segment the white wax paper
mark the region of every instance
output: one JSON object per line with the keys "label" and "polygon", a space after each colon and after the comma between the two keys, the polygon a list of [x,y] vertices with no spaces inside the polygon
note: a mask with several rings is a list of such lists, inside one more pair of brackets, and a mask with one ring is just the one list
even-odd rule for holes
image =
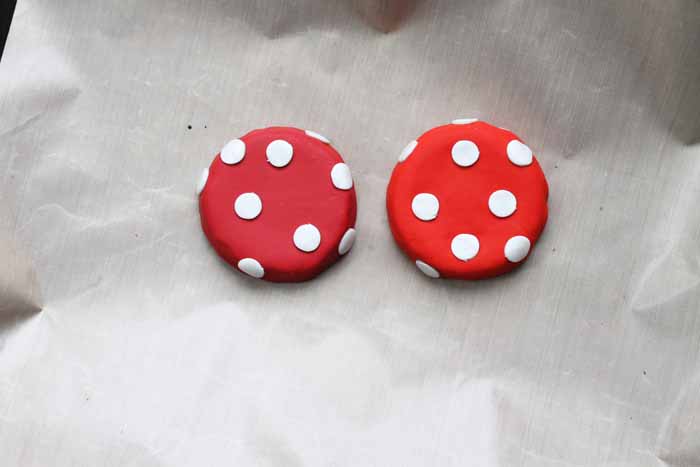
{"label": "white wax paper", "polygon": [[[3,467],[124,466],[612,466],[617,467],[700,466],[700,3],[695,0],[442,0],[258,0],[19,0],[0,69],[0,463]],[[513,274],[482,282],[435,281],[424,277],[394,245],[386,220],[385,189],[398,155],[405,145],[430,127],[473,116],[516,131],[533,149],[550,182],[550,223],[525,266]],[[353,171],[359,202],[357,243],[347,258],[315,280],[304,284],[272,284],[245,278],[217,258],[200,230],[195,188],[200,172],[226,142],[250,130],[274,124],[293,125],[329,136]]]}

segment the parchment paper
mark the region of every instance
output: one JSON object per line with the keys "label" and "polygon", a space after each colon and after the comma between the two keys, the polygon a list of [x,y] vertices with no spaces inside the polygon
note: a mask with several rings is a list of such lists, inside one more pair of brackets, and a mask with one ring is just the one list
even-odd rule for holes
{"label": "parchment paper", "polygon": [[[700,4],[695,0],[567,0],[429,1],[19,0],[0,71],[0,461],[3,466],[218,466],[700,466]],[[527,263],[514,274],[476,283],[428,280],[392,243],[384,206],[385,188],[400,150],[423,131],[459,117],[476,117],[516,131],[534,150],[550,182],[550,218],[546,231]],[[200,172],[228,140],[272,123],[315,130],[331,138],[352,169],[359,197],[358,240],[351,254],[316,280],[292,286],[245,279],[218,259],[201,232],[194,188]]]}

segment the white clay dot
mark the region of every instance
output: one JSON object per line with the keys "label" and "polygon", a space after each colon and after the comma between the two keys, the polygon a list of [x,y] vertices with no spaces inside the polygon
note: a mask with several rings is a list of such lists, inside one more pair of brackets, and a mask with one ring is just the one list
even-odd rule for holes
{"label": "white clay dot", "polygon": [[324,143],[329,144],[332,142],[329,139],[322,135],[316,132],[308,130],[305,130],[305,134],[310,137],[318,140]]}
{"label": "white clay dot", "polygon": [[500,218],[505,218],[511,215],[515,212],[517,205],[516,197],[510,191],[504,190],[498,190],[491,194],[488,201],[489,210],[496,216]]}
{"label": "white clay dot", "polygon": [[260,197],[255,193],[243,193],[236,198],[234,205],[234,211],[240,218],[248,220],[255,219],[260,213],[262,209],[262,203]]}
{"label": "white clay dot", "polygon": [[342,237],[338,247],[338,253],[341,255],[345,255],[352,247],[355,241],[356,235],[356,230],[353,228],[349,228]]}
{"label": "white clay dot", "polygon": [[295,231],[293,237],[293,242],[298,249],[305,252],[313,252],[319,247],[321,239],[320,231],[313,224],[305,224],[298,227]]}
{"label": "white clay dot", "polygon": [[437,217],[439,209],[439,203],[438,199],[435,195],[428,193],[420,193],[413,198],[411,207],[414,214],[418,219],[425,221],[431,221]]}
{"label": "white clay dot", "polygon": [[434,278],[439,278],[440,276],[439,272],[434,268],[428,264],[420,260],[416,260],[416,262],[415,263],[419,270],[429,277]]}
{"label": "white clay dot", "polygon": [[258,261],[252,258],[242,258],[238,263],[238,269],[248,275],[252,277],[260,279],[264,276],[264,269]]}
{"label": "white clay dot", "polygon": [[200,195],[204,189],[206,185],[208,179],[209,173],[209,169],[205,167],[202,172],[199,179],[196,187],[196,191],[197,195]]}
{"label": "white clay dot", "polygon": [[409,143],[402,151],[399,156],[398,161],[401,162],[405,161],[411,154],[414,151],[418,144],[418,142],[414,140]]}
{"label": "white clay dot", "polygon": [[452,124],[463,125],[470,124],[478,121],[478,119],[474,118],[463,118],[461,119],[456,119],[451,122]]}
{"label": "white clay dot", "polygon": [[507,260],[514,263],[520,262],[528,255],[531,245],[530,240],[524,236],[514,236],[507,241],[504,248],[504,253]]}
{"label": "white clay dot", "polygon": [[331,173],[331,177],[333,185],[337,188],[343,190],[347,190],[351,189],[353,185],[353,181],[349,167],[344,163],[338,163],[333,166]]}
{"label": "white clay dot", "polygon": [[478,238],[471,234],[459,234],[452,239],[451,246],[451,251],[455,257],[463,261],[467,261],[475,257],[479,251],[480,244]]}
{"label": "white clay dot", "polygon": [[527,146],[521,142],[517,140],[513,140],[508,143],[507,147],[507,151],[508,159],[514,164],[521,167],[527,166],[531,164],[533,159],[533,155],[531,149]]}
{"label": "white clay dot", "polygon": [[480,155],[479,149],[474,142],[467,140],[460,140],[453,145],[451,152],[453,161],[459,166],[464,167],[469,167],[476,163]]}
{"label": "white clay dot", "polygon": [[238,139],[234,139],[227,143],[222,149],[220,153],[220,157],[222,161],[226,164],[230,165],[237,164],[244,158],[246,151],[246,145],[242,140]]}
{"label": "white clay dot", "polygon": [[266,147],[266,154],[268,162],[275,167],[282,168],[289,164],[293,155],[293,148],[291,144],[284,140],[274,140]]}

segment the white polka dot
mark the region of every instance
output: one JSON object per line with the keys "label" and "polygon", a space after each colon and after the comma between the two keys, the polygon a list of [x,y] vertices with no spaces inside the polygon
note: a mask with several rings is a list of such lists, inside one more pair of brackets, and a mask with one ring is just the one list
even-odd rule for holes
{"label": "white polka dot", "polygon": [[307,252],[313,252],[319,247],[321,239],[320,231],[313,224],[305,224],[298,227],[295,231],[293,237],[293,241],[296,247],[302,251]]}
{"label": "white polka dot", "polygon": [[263,277],[265,272],[264,269],[258,261],[252,258],[242,258],[238,263],[238,269],[243,272],[252,277],[259,279]]}
{"label": "white polka dot", "polygon": [[527,146],[521,142],[517,140],[513,140],[508,143],[507,147],[507,151],[508,159],[514,164],[518,166],[527,166],[531,164],[533,159],[533,155],[531,149]]}
{"label": "white polka dot", "polygon": [[411,154],[414,151],[418,144],[416,140],[412,141],[404,148],[399,156],[398,161],[401,162],[405,161]]}
{"label": "white polka dot", "polygon": [[459,166],[464,167],[469,167],[476,163],[480,155],[479,149],[474,142],[467,140],[460,140],[453,145],[451,152],[453,161]]}
{"label": "white polka dot", "polygon": [[514,195],[510,191],[504,190],[498,190],[491,194],[488,201],[488,205],[491,212],[496,216],[500,218],[504,218],[510,216],[515,212],[517,205],[517,201]]}
{"label": "white polka dot", "polygon": [[262,207],[262,203],[260,197],[255,193],[243,193],[236,198],[234,205],[234,210],[239,217],[243,219],[250,220],[254,219],[261,213]]}
{"label": "white polka dot", "polygon": [[349,167],[344,163],[338,163],[333,166],[331,173],[331,177],[333,185],[337,188],[343,190],[347,190],[351,189],[353,185],[353,181]]}
{"label": "white polka dot", "polygon": [[281,168],[289,164],[293,155],[293,148],[291,144],[283,140],[274,140],[267,146],[266,151],[267,159],[270,164],[276,167]]}
{"label": "white polka dot", "polygon": [[507,241],[505,245],[504,252],[506,259],[511,262],[516,263],[521,261],[528,255],[531,245],[530,240],[524,236],[514,236]]}
{"label": "white polka dot", "polygon": [[413,198],[411,207],[414,214],[419,220],[428,221],[435,219],[437,217],[439,209],[439,201],[435,195],[428,193],[420,193]]}
{"label": "white polka dot", "polygon": [[459,234],[452,239],[451,246],[451,250],[454,256],[463,261],[467,261],[475,257],[479,251],[480,246],[478,238],[471,234]]}
{"label": "white polka dot", "polygon": [[346,254],[352,247],[355,241],[356,235],[356,230],[353,228],[349,228],[345,233],[341,239],[338,249],[338,254],[342,255]]}
{"label": "white polka dot", "polygon": [[199,179],[196,187],[196,191],[197,195],[200,195],[204,189],[206,185],[208,179],[209,173],[209,169],[205,167],[202,172]]}
{"label": "white polka dot", "polygon": [[329,139],[322,135],[313,131],[307,130],[305,130],[305,134],[310,137],[318,140],[324,143],[329,144],[332,142]]}
{"label": "white polka dot", "polygon": [[478,121],[478,119],[474,118],[463,118],[461,119],[456,119],[451,122],[453,124],[461,125],[470,124]]}
{"label": "white polka dot", "polygon": [[239,163],[244,158],[246,151],[246,145],[242,140],[238,139],[234,139],[225,145],[221,151],[220,156],[221,160],[226,164],[231,165]]}
{"label": "white polka dot", "polygon": [[421,272],[422,272],[426,275],[432,278],[439,278],[440,276],[439,272],[434,268],[428,264],[420,260],[416,260],[415,264]]}

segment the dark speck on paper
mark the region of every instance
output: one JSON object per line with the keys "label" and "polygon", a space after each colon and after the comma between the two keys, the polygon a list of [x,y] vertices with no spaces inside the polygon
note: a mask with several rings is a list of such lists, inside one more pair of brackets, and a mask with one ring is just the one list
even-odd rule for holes
{"label": "dark speck on paper", "polygon": [[192,125],[188,125],[187,129],[188,127],[188,130],[190,130],[192,129]]}

